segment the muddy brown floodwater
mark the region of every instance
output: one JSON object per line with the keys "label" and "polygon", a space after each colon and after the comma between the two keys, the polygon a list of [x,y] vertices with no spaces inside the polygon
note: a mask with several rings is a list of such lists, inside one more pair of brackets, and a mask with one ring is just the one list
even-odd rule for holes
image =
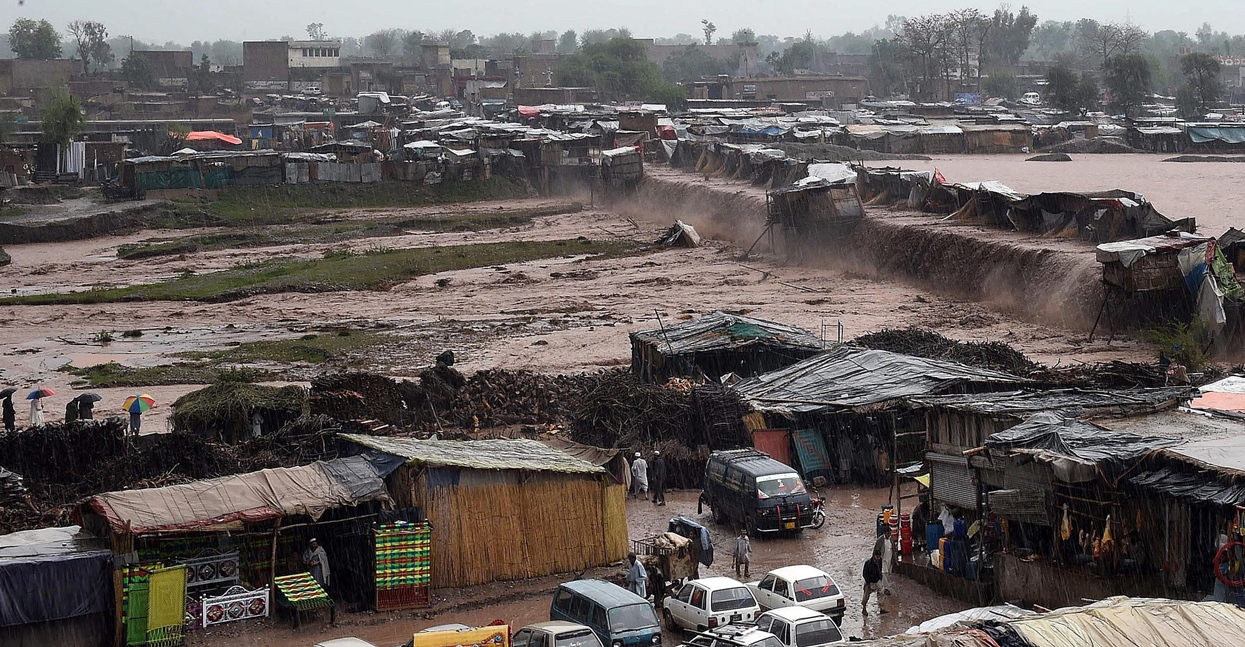
{"label": "muddy brown floodwater", "polygon": [[[862,616],[860,604],[863,582],[860,571],[874,544],[875,519],[890,492],[886,489],[845,487],[820,490],[827,498],[827,523],[819,530],[810,529],[795,537],[753,539],[752,580],[758,579],[768,570],[786,565],[806,564],[816,566],[831,574],[847,597],[847,611],[842,625],[843,635],[869,638],[897,634],[927,619],[967,608],[964,604],[939,596],[923,586],[899,576],[890,576],[889,614]],[[549,604],[556,585],[575,577],[571,574],[515,583],[498,583],[461,591],[436,591],[437,605],[430,611],[382,614],[338,612],[336,627],[329,627],[324,613],[306,621],[299,631],[292,630],[287,622],[274,619],[190,633],[189,646],[282,647],[309,647],[319,641],[350,636],[362,638],[382,647],[392,647],[410,639],[412,633],[426,627],[456,622],[476,626],[502,619],[514,629],[526,624],[548,620]],[[666,506],[660,508],[638,498],[627,501],[629,534],[634,539],[664,531],[670,518],[684,515],[709,527],[715,551],[714,565],[700,568],[702,577],[723,575],[734,577],[731,554],[734,528],[713,524],[707,514],[697,515],[698,491],[669,492]],[[623,572],[621,565],[591,570],[586,577],[608,577]],[[686,637],[665,631],[662,644],[675,647]]]}

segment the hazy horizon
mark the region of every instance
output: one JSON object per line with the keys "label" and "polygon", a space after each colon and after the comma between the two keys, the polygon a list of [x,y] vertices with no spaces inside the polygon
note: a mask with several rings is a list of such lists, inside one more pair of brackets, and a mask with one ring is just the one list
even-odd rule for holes
{"label": "hazy horizon", "polygon": [[[18,18],[48,19],[64,37],[65,25],[74,20],[102,21],[111,36],[130,36],[153,44],[173,41],[187,46],[194,41],[275,39],[283,36],[306,37],[305,25],[318,21],[332,38],[360,37],[385,28],[430,31],[452,28],[486,36],[501,32],[559,31],[627,27],[636,38],[648,38],[700,33],[702,18],[714,22],[721,37],[746,26],[761,35],[800,36],[810,29],[818,38],[865,30],[884,23],[888,14],[910,16],[970,7],[992,12],[1001,3],[895,0],[885,5],[809,4],[723,0],[717,3],[699,2],[672,3],[649,0],[618,0],[605,6],[568,0],[539,0],[522,4],[495,0],[435,6],[426,2],[394,3],[391,9],[366,11],[378,5],[353,6],[327,0],[270,0],[259,3],[243,0],[217,0],[192,7],[155,0],[127,0],[101,3],[97,0],[24,0],[1,0],[10,3],[11,15],[0,17],[7,24]],[[1104,22],[1131,22],[1150,32],[1172,29],[1192,35],[1203,22],[1230,34],[1245,34],[1245,15],[1239,1],[1205,0],[1193,11],[1173,12],[1171,3],[1154,0],[1103,0],[1093,3],[1070,0],[1037,0],[1026,3],[1008,3],[1014,11],[1025,5],[1042,21],[1091,18]]]}

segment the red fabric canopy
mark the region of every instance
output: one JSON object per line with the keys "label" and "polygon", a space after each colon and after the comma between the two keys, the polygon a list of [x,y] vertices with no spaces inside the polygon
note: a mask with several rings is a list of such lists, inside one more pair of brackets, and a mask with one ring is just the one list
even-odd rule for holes
{"label": "red fabric canopy", "polygon": [[218,140],[231,145],[238,145],[242,143],[241,138],[215,131],[195,131],[188,134],[185,138],[185,142]]}

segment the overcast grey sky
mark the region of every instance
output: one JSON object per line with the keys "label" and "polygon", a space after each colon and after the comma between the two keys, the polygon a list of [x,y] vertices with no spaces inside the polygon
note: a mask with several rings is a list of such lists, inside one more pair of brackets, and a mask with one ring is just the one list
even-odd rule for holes
{"label": "overcast grey sky", "polygon": [[[888,12],[908,16],[971,6],[992,11],[1000,3],[945,0],[891,0],[884,2],[825,0],[786,2],[779,0],[616,0],[605,2],[597,0],[385,0],[357,4],[338,0],[24,0],[0,0],[7,10],[0,13],[0,23],[8,25],[17,17],[46,18],[60,30],[73,19],[101,20],[113,36],[125,35],[156,42],[228,39],[249,40],[305,35],[306,24],[321,21],[331,36],[359,36],[392,26],[410,30],[469,29],[479,36],[502,32],[628,27],[636,37],[669,36],[680,33],[696,34],[704,17],[714,22],[723,36],[740,27],[751,27],[759,34],[801,35],[809,28],[818,37],[865,29],[884,21]],[[1131,21],[1149,31],[1171,29],[1193,33],[1204,21],[1227,33],[1245,33],[1245,3],[1240,0],[1202,0],[1192,3],[1169,0],[1034,0],[1026,4],[1041,20],[1074,20],[1085,16],[1107,22]],[[1026,3],[1012,2],[1014,10]]]}

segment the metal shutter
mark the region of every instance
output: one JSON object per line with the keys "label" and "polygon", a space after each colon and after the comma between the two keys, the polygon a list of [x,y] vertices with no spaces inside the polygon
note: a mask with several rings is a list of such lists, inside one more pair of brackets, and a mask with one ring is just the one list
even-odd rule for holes
{"label": "metal shutter", "polygon": [[973,481],[967,458],[931,453],[925,455],[930,463],[930,484],[932,499],[944,502],[963,509],[975,510],[977,505],[976,485]]}

